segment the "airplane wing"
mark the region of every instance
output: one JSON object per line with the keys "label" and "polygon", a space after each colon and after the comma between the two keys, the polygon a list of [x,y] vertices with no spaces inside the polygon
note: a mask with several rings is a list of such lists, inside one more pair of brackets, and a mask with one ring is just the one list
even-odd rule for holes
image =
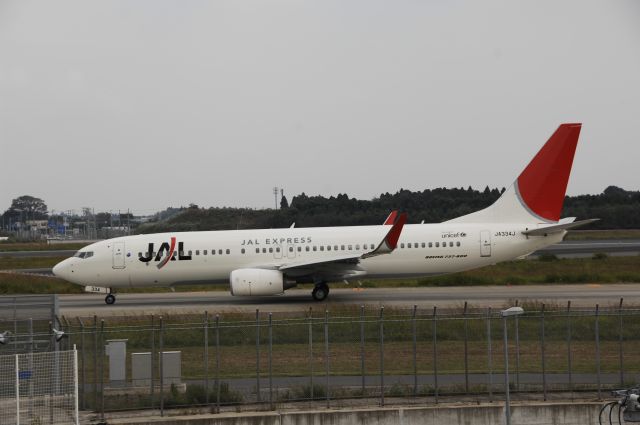
{"label": "airplane wing", "polygon": [[358,263],[363,259],[391,253],[395,249],[402,230],[407,220],[407,213],[402,213],[395,218],[395,221],[383,239],[374,250],[361,254],[356,255],[352,254],[335,256],[319,260],[286,263],[277,269],[293,276],[302,276],[311,274],[318,275],[327,276],[331,278],[343,278],[366,274],[359,268]]}
{"label": "airplane wing", "polygon": [[571,218],[562,220],[557,224],[541,227],[534,229],[529,230],[522,232],[524,234],[528,236],[544,236],[550,234],[559,232],[573,228],[583,226],[599,220],[600,219],[590,219],[578,221],[572,221],[576,218]]}

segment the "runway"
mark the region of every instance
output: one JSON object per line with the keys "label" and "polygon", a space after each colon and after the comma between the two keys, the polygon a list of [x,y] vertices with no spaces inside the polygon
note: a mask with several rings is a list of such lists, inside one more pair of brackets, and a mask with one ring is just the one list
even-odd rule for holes
{"label": "runway", "polygon": [[620,298],[624,298],[625,305],[640,304],[640,284],[603,284],[543,285],[403,288],[355,288],[333,285],[327,302],[313,302],[308,289],[290,289],[283,296],[265,297],[233,297],[226,291],[129,294],[117,294],[117,304],[109,306],[104,303],[104,294],[60,295],[60,313],[68,317],[81,316],[97,316],[161,314],[180,314],[210,312],[253,312],[257,309],[264,312],[283,312],[298,311],[331,309],[346,305],[359,305],[410,308],[415,305],[422,309],[461,307],[466,300],[474,308],[501,308],[518,302],[537,301],[553,305],[565,305],[570,300],[575,307],[595,307],[596,303],[603,307],[619,304]]}

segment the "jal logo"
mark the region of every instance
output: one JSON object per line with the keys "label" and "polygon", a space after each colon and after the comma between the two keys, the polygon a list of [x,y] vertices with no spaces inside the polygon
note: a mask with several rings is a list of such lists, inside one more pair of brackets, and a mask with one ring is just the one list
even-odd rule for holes
{"label": "jal logo", "polygon": [[[148,249],[145,256],[139,256],[139,261],[147,263],[153,260],[160,263],[157,266],[158,270],[162,268],[170,261],[176,261],[175,251],[176,245],[176,238],[172,236],[170,242],[163,242],[160,246],[155,256],[154,255],[154,243],[148,243]],[[184,255],[184,242],[178,242],[178,253],[177,260],[190,260],[192,259],[191,255]],[[166,252],[166,256],[162,255]]]}

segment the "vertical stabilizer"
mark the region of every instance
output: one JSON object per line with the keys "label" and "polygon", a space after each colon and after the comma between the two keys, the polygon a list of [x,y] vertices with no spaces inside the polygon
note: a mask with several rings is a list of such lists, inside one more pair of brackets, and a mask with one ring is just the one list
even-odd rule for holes
{"label": "vertical stabilizer", "polygon": [[581,127],[579,123],[561,124],[554,133],[513,183],[494,204],[482,210],[448,221],[451,222],[486,222],[555,223],[560,219],[567,186]]}

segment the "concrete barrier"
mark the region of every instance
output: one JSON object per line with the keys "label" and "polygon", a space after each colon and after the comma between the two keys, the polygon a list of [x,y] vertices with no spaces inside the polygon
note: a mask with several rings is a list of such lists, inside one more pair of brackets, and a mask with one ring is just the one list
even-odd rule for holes
{"label": "concrete barrier", "polygon": [[[303,411],[249,412],[199,415],[159,417],[145,417],[108,419],[107,423],[113,425],[120,424],[207,425],[211,424],[220,425],[350,425],[354,424],[375,425],[496,425],[505,423],[503,404],[488,404],[442,405],[435,407],[387,407],[383,408],[323,409]],[[512,405],[512,425],[597,425],[601,402],[564,402],[544,403],[516,402]]]}

